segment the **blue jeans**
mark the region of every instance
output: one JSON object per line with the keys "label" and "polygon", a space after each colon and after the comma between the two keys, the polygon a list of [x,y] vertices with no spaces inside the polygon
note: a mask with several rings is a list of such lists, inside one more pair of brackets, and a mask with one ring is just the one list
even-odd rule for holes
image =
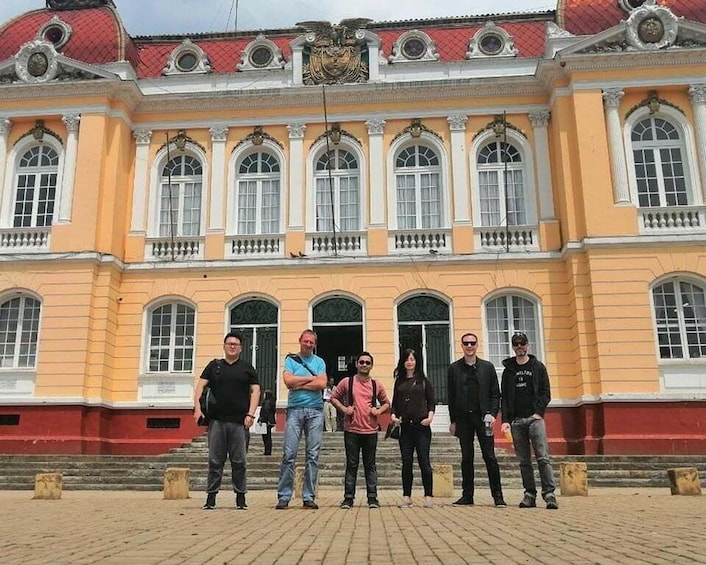
{"label": "blue jeans", "polygon": [[424,496],[433,497],[433,473],[430,461],[430,448],[432,435],[430,426],[424,426],[419,423],[402,421],[399,443],[402,461],[402,474],[403,496],[411,497],[413,478],[413,457],[416,450],[418,464],[420,469],[424,492]]}
{"label": "blue jeans", "polygon": [[520,468],[523,486],[526,493],[536,498],[537,491],[531,457],[530,445],[533,448],[538,465],[543,498],[555,491],[555,485],[552,466],[550,461],[545,423],[544,419],[530,418],[516,418],[511,424],[514,448],[520,463]]}
{"label": "blue jeans", "polygon": [[220,488],[226,459],[230,459],[232,486],[235,493],[247,493],[246,480],[246,431],[243,424],[213,420],[209,423],[208,432],[208,450],[209,454],[208,463],[207,493],[218,493]]}
{"label": "blue jeans", "polygon": [[322,409],[304,408],[288,408],[286,416],[286,424],[283,455],[281,464],[278,488],[278,500],[287,501],[291,500],[293,493],[296,457],[300,440],[303,432],[305,438],[306,458],[302,497],[304,501],[314,500],[318,469],[318,465],[323,433],[324,421]]}

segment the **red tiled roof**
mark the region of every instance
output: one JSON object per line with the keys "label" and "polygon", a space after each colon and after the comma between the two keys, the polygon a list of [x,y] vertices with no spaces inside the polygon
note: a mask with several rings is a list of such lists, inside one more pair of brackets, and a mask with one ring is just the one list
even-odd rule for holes
{"label": "red tiled roof", "polygon": [[59,12],[47,9],[32,11],[10,21],[0,31],[0,61],[16,55],[22,45],[35,39],[40,28],[56,16],[72,28],[72,34],[68,42],[60,51],[67,57],[93,64],[101,64],[125,60],[136,63],[136,53],[133,41],[126,33],[118,15],[113,9],[106,7],[88,9],[64,11]]}
{"label": "red tiled roof", "polygon": [[[559,0],[557,11],[557,22],[559,26],[576,35],[593,35],[617,25],[623,20],[627,20],[630,15],[618,7],[616,0]],[[702,0],[658,0],[657,4],[667,7],[677,16],[681,16],[688,20],[706,23],[706,3]]]}

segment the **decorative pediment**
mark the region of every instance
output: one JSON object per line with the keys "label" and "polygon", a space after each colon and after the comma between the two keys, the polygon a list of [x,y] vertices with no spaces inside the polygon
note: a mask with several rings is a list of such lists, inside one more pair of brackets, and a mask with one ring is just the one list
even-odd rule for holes
{"label": "decorative pediment", "polygon": [[581,40],[569,47],[560,51],[562,56],[611,52],[651,52],[669,49],[680,49],[698,47],[706,47],[706,25],[686,20],[682,17],[678,17],[666,7],[656,4],[656,0],[646,0],[642,6],[632,9],[629,18],[616,26],[593,36]]}
{"label": "decorative pediment", "polygon": [[35,84],[42,84],[63,81],[80,81],[107,78],[118,78],[114,74],[84,63],[69,58],[58,53],[51,42],[41,39],[37,39],[23,45],[15,56],[0,63],[0,84],[22,83]]}

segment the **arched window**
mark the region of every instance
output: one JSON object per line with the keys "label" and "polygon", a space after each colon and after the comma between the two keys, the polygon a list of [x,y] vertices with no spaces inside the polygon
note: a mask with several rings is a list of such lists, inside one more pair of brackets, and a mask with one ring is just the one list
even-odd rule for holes
{"label": "arched window", "polygon": [[278,356],[278,307],[269,302],[259,299],[253,299],[234,305],[230,311],[230,330],[239,332],[243,336],[241,353],[242,357],[252,363],[258,374],[262,391],[269,389],[273,391],[276,397],[278,378],[280,372]]}
{"label": "arched window", "polygon": [[636,181],[638,204],[640,208],[655,207],[686,206],[690,204],[690,199],[686,173],[687,167],[684,158],[684,145],[679,130],[669,121],[661,117],[648,117],[637,122],[632,128],[631,139]]}
{"label": "arched window", "polygon": [[449,304],[435,297],[425,295],[408,298],[399,304],[397,309],[399,344],[400,351],[409,348],[421,353],[424,364],[424,369],[434,388],[438,403],[447,403],[447,387],[446,378],[448,366],[451,360],[450,337],[450,319]]}
{"label": "arched window", "polygon": [[509,294],[497,297],[487,302],[485,308],[488,339],[488,353],[490,361],[498,368],[502,368],[502,360],[513,355],[511,347],[511,338],[513,334],[520,332],[525,333],[538,354],[539,346],[540,348],[538,330],[538,313],[536,303],[522,296]]}
{"label": "arched window", "polygon": [[657,285],[653,290],[654,310],[660,358],[665,359],[698,359],[706,357],[706,293],[704,288],[688,281],[676,280]]}
{"label": "arched window", "polygon": [[330,232],[333,228],[332,214],[335,214],[336,226],[340,231],[358,231],[360,227],[360,177],[358,161],[352,153],[342,148],[336,148],[329,152],[324,151],[315,164],[316,232]]}
{"label": "arched window", "polygon": [[441,168],[439,157],[433,149],[424,145],[412,145],[401,150],[395,160],[396,203],[397,207],[397,229],[423,229],[438,228],[442,226]]}
{"label": "arched window", "polygon": [[244,156],[237,169],[237,233],[241,235],[280,233],[281,171],[279,160],[272,154],[264,151],[258,151]]}
{"label": "arched window", "polygon": [[202,184],[202,166],[200,160],[190,155],[186,154],[173,157],[164,167],[162,173],[159,208],[159,233],[160,237],[177,236],[193,236],[200,235],[201,228]]}
{"label": "arched window", "polygon": [[36,366],[37,343],[41,306],[39,301],[31,297],[22,296],[10,299],[0,304],[0,368],[32,368]]}
{"label": "arched window", "polygon": [[17,175],[13,227],[44,227],[51,226],[53,221],[57,184],[59,157],[56,151],[50,146],[45,144],[32,147],[22,155],[19,161]]}
{"label": "arched window", "polygon": [[195,309],[188,305],[178,302],[163,304],[150,311],[148,321],[148,333],[149,337],[147,370],[151,372],[169,373],[192,372],[194,359],[195,315]]}
{"label": "arched window", "polygon": [[479,149],[477,158],[480,217],[481,225],[485,227],[508,225],[528,225],[528,207],[524,165],[521,152],[513,145],[494,140]]}

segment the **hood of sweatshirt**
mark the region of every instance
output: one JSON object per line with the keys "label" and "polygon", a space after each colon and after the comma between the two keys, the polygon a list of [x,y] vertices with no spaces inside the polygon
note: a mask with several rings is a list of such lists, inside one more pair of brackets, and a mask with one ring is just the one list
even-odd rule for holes
{"label": "hood of sweatshirt", "polygon": [[516,361],[516,357],[511,357],[503,360],[502,363],[504,367],[509,368],[513,368],[513,369],[517,367],[530,365],[534,363],[537,358],[533,355],[528,353],[529,361],[523,365],[519,365]]}

